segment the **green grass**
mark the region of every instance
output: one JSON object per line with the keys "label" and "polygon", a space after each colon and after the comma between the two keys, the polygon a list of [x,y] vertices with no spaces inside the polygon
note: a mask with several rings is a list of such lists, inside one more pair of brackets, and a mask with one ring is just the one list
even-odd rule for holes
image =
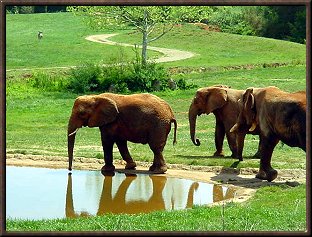
{"label": "green grass", "polygon": [[[165,36],[156,41],[152,42],[152,46],[164,47],[188,51],[198,54],[195,57],[185,60],[168,63],[167,66],[171,66],[204,67],[218,67],[242,65],[248,65],[270,63],[291,63],[289,64],[305,63],[305,57],[306,53],[304,45],[296,43],[251,36],[246,36],[216,32],[206,31],[197,26],[186,24],[181,27],[176,27]],[[139,34],[133,34],[129,35],[123,34],[112,37],[112,40],[119,42],[139,43],[141,38]],[[178,38],[180,42],[176,42]]]}
{"label": "green grass", "polygon": [[[83,22],[83,18],[75,16],[71,13],[57,13],[53,14],[19,14],[15,15],[11,14],[6,14],[6,63],[7,69],[26,68],[51,67],[62,67],[79,65],[84,62],[108,63],[115,59],[116,56],[121,50],[125,58],[134,59],[134,50],[130,47],[119,47],[96,43],[84,39],[91,34],[113,33],[110,31],[102,32],[89,29]],[[43,31],[43,39],[39,41],[37,38],[38,31]],[[159,53],[154,52],[150,52],[151,55],[159,55]],[[130,29],[125,30],[119,30],[121,33]]]}
{"label": "green grass", "polygon": [[[86,36],[94,34],[112,33],[116,33],[116,29],[114,31],[107,29],[100,31],[95,31],[88,28],[83,22],[83,18],[75,16],[71,13],[55,13],[51,14],[24,14],[18,15],[6,14],[6,41],[7,59],[6,61],[8,69],[64,66],[73,66],[78,65],[85,61],[109,63],[122,50],[125,57],[134,58],[133,48],[128,47],[123,48],[96,43],[85,40]],[[270,63],[276,63],[301,64],[305,62],[305,57],[306,53],[304,45],[296,43],[257,37],[222,33],[203,30],[197,26],[187,24],[182,27],[176,27],[163,37],[158,40],[151,43],[151,46],[163,47],[184,50],[193,52],[197,54],[194,58],[180,61],[167,63],[166,66],[203,67],[212,67],[246,65]],[[142,35],[129,28],[117,30],[118,35],[110,39],[120,42],[135,44],[140,44]],[[40,30],[44,32],[44,37],[40,42],[37,38],[37,32]],[[149,51],[148,56],[153,57],[160,54],[153,51]]]}
{"label": "green grass", "polygon": [[[67,124],[76,94],[55,92],[43,92],[27,86],[26,79],[13,79],[7,81],[7,116],[6,147],[8,153],[17,153],[23,151],[28,154],[47,154],[61,156],[67,156],[66,139]],[[190,140],[187,111],[197,88],[184,91],[179,90],[154,93],[167,101],[172,107],[178,122],[177,145],[172,146],[172,132],[170,135],[164,153],[167,163],[180,163],[211,166],[216,165],[230,167],[236,160],[228,157],[222,158],[215,158],[211,157],[215,150],[214,145],[214,132],[215,120],[213,114],[198,116],[196,133],[203,144],[199,147],[194,146]],[[175,77],[182,77],[200,87],[216,84],[226,84],[238,89],[242,89],[251,86],[262,86],[275,85],[288,91],[305,90],[305,67],[299,65],[274,68],[212,72],[175,75]],[[103,157],[99,131],[97,128],[81,128],[77,135],[75,149],[75,156],[82,157]],[[298,148],[292,148],[285,145],[281,147],[280,143],[275,149],[272,163],[275,168],[289,168],[291,163],[293,168],[305,168],[305,153]],[[258,141],[258,136],[247,135],[246,143],[243,154],[246,158],[244,162],[240,162],[238,167],[259,167],[259,160],[250,158],[257,151]],[[145,161],[152,162],[153,155],[147,145],[129,143],[130,151],[136,161]],[[225,139],[224,148],[227,157],[231,154]],[[121,159],[120,154],[114,153],[115,159]],[[88,146],[95,146],[95,149],[84,149]]]}
{"label": "green grass", "polygon": [[306,214],[305,190],[306,186],[302,185],[292,188],[282,185],[280,186],[271,186],[259,189],[252,199],[241,204],[235,203],[211,207],[201,207],[197,206],[192,209],[166,212],[158,211],[146,214],[123,214],[115,215],[109,214],[94,217],[71,219],[61,219],[40,221],[26,220],[7,220],[7,230],[14,231],[84,231],[150,231],[154,232],[161,231],[201,231],[205,232],[236,231],[242,232],[247,231],[274,231],[278,232],[287,231],[305,232],[307,225],[305,220]]}
{"label": "green grass", "polygon": [[[196,133],[202,143],[200,147],[194,146],[190,140],[187,114],[189,106],[197,88],[218,84],[224,84],[241,90],[251,86],[259,87],[273,85],[288,91],[304,90],[306,86],[305,45],[268,39],[210,32],[200,30],[194,26],[185,26],[174,31],[152,45],[193,51],[199,55],[191,59],[164,64],[168,68],[177,67],[182,70],[171,75],[176,79],[182,78],[196,85],[195,89],[159,92],[154,93],[167,101],[172,106],[178,122],[177,145],[172,145],[172,132],[169,136],[164,152],[166,162],[170,164],[183,164],[230,167],[236,164],[238,168],[247,167],[259,168],[259,160],[251,158],[258,146],[258,136],[247,135],[244,150],[244,161],[237,164],[237,160],[229,157],[230,153],[226,139],[224,143],[225,158],[214,158],[214,132],[215,120],[213,115],[203,115],[198,118]],[[7,231],[78,231],[82,230],[159,231],[250,231],[305,231],[306,227],[305,184],[295,188],[273,186],[259,189],[254,198],[243,204],[229,204],[225,206],[225,217],[221,216],[221,207],[195,207],[191,210],[132,215],[108,215],[100,217],[41,221],[15,220],[7,220]],[[83,40],[86,35],[111,32],[94,32],[81,24],[81,20],[67,13],[53,14],[7,15],[7,69],[79,65],[86,59],[95,62],[101,61],[108,62],[121,52],[117,46],[105,46]],[[67,156],[67,124],[74,100],[78,95],[73,93],[47,92],[31,87],[27,81],[30,74],[39,70],[27,72],[20,71],[7,72],[6,79],[6,153],[15,153],[60,156]],[[84,157],[102,159],[103,155],[98,129],[83,128],[76,134],[75,157]],[[278,144],[273,153],[272,166],[277,169],[306,168],[306,153],[299,149]],[[147,145],[129,143],[129,148],[134,160],[152,162],[152,153]],[[122,34],[113,38],[124,42],[136,42],[127,34],[128,30],[118,31]],[[36,34],[38,30],[43,30],[45,35],[41,42],[37,42]],[[272,67],[265,66],[276,62],[286,66]],[[50,70],[51,73],[64,73],[66,79],[66,70]],[[132,49],[124,49],[130,57],[134,56]],[[116,152],[113,159],[121,159],[120,154]],[[249,69],[240,66],[251,65]],[[95,148],[88,149],[89,145]]]}

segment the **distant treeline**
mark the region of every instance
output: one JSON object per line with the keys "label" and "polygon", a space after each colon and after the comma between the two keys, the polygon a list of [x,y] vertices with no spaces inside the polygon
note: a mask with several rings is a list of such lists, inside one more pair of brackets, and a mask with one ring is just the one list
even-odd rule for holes
{"label": "distant treeline", "polygon": [[[202,21],[202,22],[215,28],[222,32],[246,35],[251,35],[286,40],[301,43],[306,43],[306,6],[296,6],[210,6],[211,13],[208,18]],[[58,5],[50,5],[48,6],[6,6],[7,13],[16,14],[48,13],[59,12],[66,12],[68,6]],[[185,20],[192,23],[192,18],[190,18]]]}
{"label": "distant treeline", "polygon": [[51,5],[49,6],[6,6],[6,11],[10,13],[17,14],[24,14],[41,13],[45,13],[62,12],[66,12],[66,10],[67,6]]}

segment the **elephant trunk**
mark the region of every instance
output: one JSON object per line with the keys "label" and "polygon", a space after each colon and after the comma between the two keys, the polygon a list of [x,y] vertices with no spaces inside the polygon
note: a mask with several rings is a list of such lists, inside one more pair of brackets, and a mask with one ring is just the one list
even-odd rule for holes
{"label": "elephant trunk", "polygon": [[78,131],[79,127],[73,125],[70,119],[68,126],[68,135],[67,139],[68,143],[68,158],[69,163],[68,170],[71,171],[72,169],[73,153],[75,140],[76,132]]}
{"label": "elephant trunk", "polygon": [[195,107],[193,103],[192,103],[189,109],[189,113],[188,114],[189,118],[190,132],[190,136],[192,141],[194,145],[199,146],[200,146],[200,140],[195,137],[195,133],[196,121],[198,113],[198,109]]}

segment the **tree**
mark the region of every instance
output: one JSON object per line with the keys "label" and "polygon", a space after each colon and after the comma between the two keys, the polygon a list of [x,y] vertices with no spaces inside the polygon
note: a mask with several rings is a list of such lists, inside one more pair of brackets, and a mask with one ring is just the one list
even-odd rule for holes
{"label": "tree", "polygon": [[[89,25],[99,28],[109,25],[133,25],[136,29],[142,33],[142,64],[145,65],[147,61],[147,48],[148,44],[162,37],[172,29],[174,25],[183,22],[199,22],[207,17],[212,10],[211,7],[205,6],[79,6],[75,7],[68,7],[67,11],[71,11],[79,15],[87,16]],[[157,35],[152,36],[153,32],[157,32]]]}
{"label": "tree", "polygon": [[244,17],[247,22],[252,26],[256,35],[261,36],[285,40],[289,40],[300,43],[305,43],[306,35],[306,11],[305,6],[250,6],[245,8],[244,13]]}

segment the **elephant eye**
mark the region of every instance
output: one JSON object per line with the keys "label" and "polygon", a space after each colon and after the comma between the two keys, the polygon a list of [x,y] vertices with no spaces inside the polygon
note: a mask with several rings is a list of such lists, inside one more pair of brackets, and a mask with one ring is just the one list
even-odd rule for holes
{"label": "elephant eye", "polygon": [[87,115],[86,111],[79,111],[79,117],[85,117]]}

